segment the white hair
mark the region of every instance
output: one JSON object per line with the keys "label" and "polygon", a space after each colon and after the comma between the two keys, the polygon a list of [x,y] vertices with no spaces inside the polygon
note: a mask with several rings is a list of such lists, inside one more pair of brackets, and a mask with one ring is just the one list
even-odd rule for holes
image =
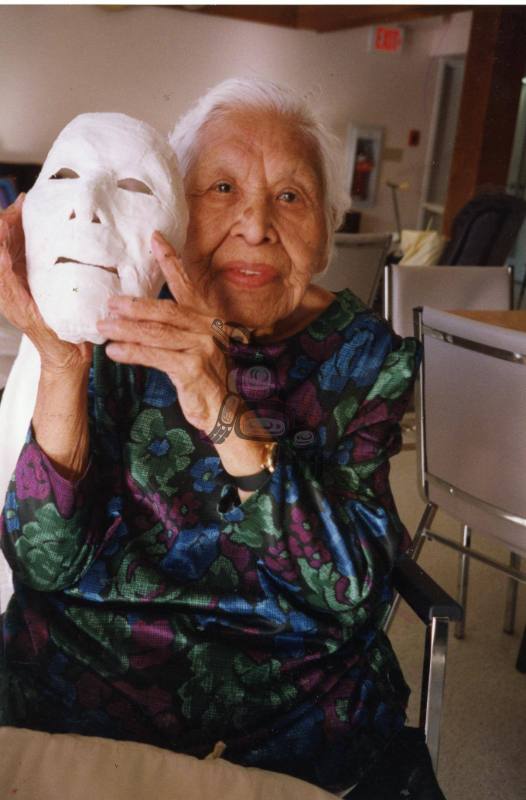
{"label": "white hair", "polygon": [[268,80],[257,78],[237,78],[226,80],[212,88],[197,101],[186,114],[178,120],[169,138],[170,143],[176,154],[178,162],[184,177],[196,153],[199,132],[207,122],[228,111],[244,109],[273,112],[284,116],[295,123],[302,134],[312,141],[318,152],[323,182],[322,193],[327,226],[329,250],[332,243],[334,231],[339,227],[350,204],[349,188],[346,184],[341,142],[322,122],[306,100],[289,89]]}

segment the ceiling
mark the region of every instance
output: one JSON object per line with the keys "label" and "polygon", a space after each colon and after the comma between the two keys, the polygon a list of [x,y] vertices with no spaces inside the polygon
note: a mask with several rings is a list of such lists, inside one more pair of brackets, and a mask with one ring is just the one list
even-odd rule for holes
{"label": "ceiling", "polygon": [[313,30],[319,32],[326,32],[391,22],[400,22],[437,16],[470,10],[474,6],[426,5],[261,5],[217,5],[190,5],[168,6],[180,10],[277,25],[291,28]]}

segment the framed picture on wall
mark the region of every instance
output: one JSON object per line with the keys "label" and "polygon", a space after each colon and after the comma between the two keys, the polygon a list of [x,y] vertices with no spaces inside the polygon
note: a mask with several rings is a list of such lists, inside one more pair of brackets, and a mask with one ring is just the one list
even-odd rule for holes
{"label": "framed picture on wall", "polygon": [[353,208],[367,208],[375,205],[382,153],[383,139],[383,128],[379,127],[361,126],[350,124],[347,138],[349,162],[349,176],[350,190]]}

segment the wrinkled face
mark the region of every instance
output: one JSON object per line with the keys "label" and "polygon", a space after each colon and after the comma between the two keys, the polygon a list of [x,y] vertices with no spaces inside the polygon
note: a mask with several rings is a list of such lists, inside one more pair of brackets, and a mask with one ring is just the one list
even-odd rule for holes
{"label": "wrinkled face", "polygon": [[290,119],[267,112],[234,110],[208,122],[200,132],[185,183],[190,219],[187,241],[183,254],[185,269],[198,286],[211,312],[261,332],[271,330],[277,321],[286,319],[298,308],[314,273],[324,269],[327,256],[327,231],[323,204],[321,171],[315,147]]}
{"label": "wrinkled face", "polygon": [[74,119],[61,133],[54,144],[34,186],[28,194],[23,207],[23,222],[25,235],[29,286],[45,321],[62,339],[72,342],[90,341],[101,344],[104,340],[96,328],[97,320],[106,317],[106,304],[111,294],[128,294],[136,296],[156,296],[163,282],[160,271],[151,253],[150,241],[153,230],[159,230],[180,252],[186,231],[187,213],[182,184],[170,152],[161,137],[147,125],[123,114],[83,114]]}

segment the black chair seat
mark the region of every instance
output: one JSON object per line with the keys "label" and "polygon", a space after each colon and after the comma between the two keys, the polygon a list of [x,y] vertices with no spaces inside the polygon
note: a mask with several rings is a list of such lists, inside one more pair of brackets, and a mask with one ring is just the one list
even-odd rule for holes
{"label": "black chair seat", "polygon": [[369,773],[346,797],[350,800],[419,800],[446,800],[435,777],[429,753],[426,745],[423,731],[419,728],[405,727],[392,741],[380,759],[374,764]]}

